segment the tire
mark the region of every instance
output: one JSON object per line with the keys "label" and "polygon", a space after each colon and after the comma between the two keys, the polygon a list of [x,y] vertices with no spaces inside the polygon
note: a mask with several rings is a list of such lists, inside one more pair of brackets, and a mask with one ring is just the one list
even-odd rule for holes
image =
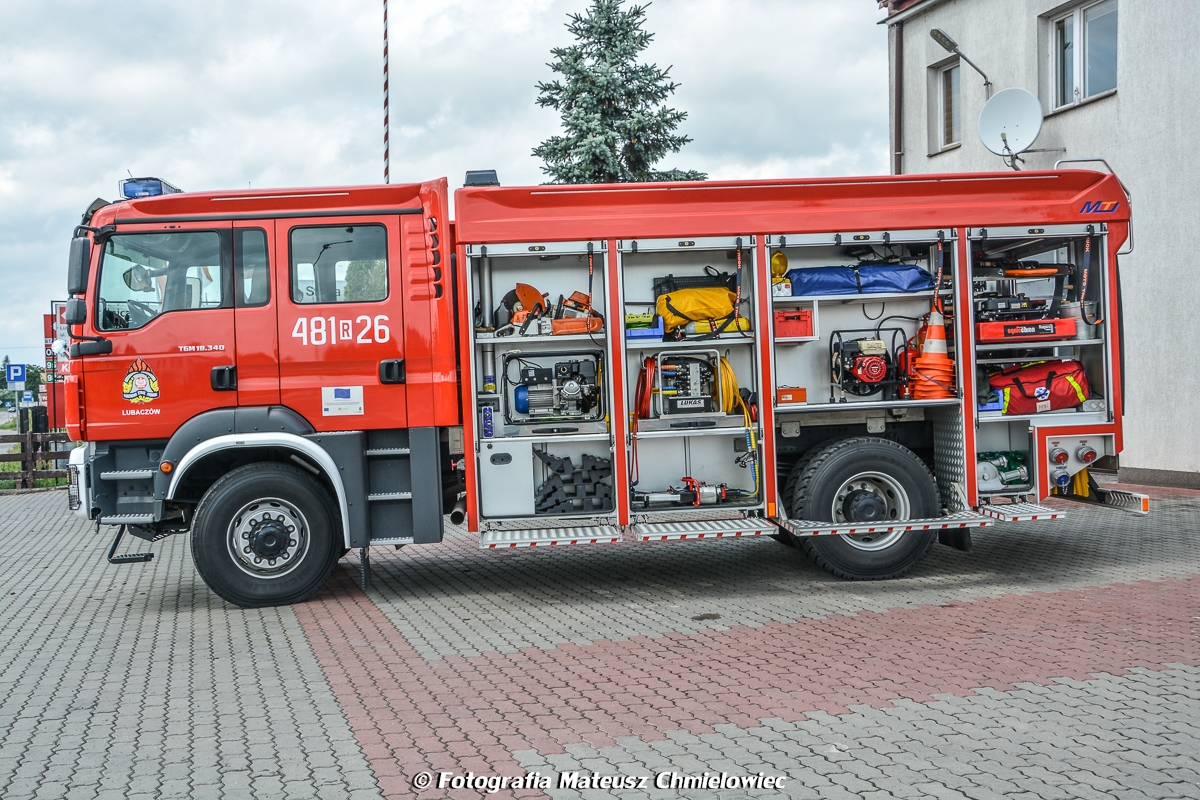
{"label": "tire", "polygon": [[[784,483],[781,500],[790,518],[794,516],[792,509],[792,500],[798,480],[816,453],[824,446],[820,445],[805,452],[793,465]],[[781,543],[794,548],[800,547],[799,540],[784,527],[780,527],[774,538]]]}
{"label": "tire", "polygon": [[193,557],[198,571],[208,587],[229,603],[245,608],[292,604],[303,601],[316,592],[330,576],[343,545],[336,508],[325,488],[307,473],[290,466],[273,463],[257,463],[241,467],[222,477],[206,492],[196,511],[191,534]]}
{"label": "tire", "polygon": [[[796,465],[796,476],[790,498],[789,512],[793,518],[827,522],[866,522],[929,518],[941,515],[937,487],[927,466],[910,450],[892,441],[874,437],[858,437],[830,442],[818,447]],[[937,540],[936,531],[919,532],[805,537],[798,540],[803,551],[822,568],[842,578],[854,580],[883,580],[904,576],[924,558]]]}

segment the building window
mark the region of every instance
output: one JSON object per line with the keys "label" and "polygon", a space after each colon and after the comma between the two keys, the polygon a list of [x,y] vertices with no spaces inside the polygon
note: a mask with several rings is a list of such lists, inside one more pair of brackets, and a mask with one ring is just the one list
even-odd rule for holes
{"label": "building window", "polygon": [[942,69],[939,73],[940,123],[940,147],[944,149],[951,145],[960,143],[961,139],[960,66],[956,64]]}
{"label": "building window", "polygon": [[1055,108],[1062,108],[1117,88],[1117,36],[1118,0],[1104,0],[1102,2],[1081,6],[1052,22],[1052,46],[1051,69]]}

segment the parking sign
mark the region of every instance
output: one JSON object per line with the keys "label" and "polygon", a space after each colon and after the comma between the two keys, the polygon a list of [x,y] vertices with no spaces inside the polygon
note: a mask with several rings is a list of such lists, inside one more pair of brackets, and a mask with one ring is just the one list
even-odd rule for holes
{"label": "parking sign", "polygon": [[26,372],[26,368],[24,364],[18,364],[10,363],[7,367],[7,372],[6,377],[8,390],[13,391],[21,391],[25,389]]}

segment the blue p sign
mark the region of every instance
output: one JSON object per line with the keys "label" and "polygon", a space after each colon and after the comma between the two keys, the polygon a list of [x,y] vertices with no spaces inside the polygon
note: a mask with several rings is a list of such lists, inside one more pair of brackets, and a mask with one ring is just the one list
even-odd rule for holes
{"label": "blue p sign", "polygon": [[11,363],[7,365],[7,382],[24,382],[26,379],[26,368],[24,364],[17,364]]}

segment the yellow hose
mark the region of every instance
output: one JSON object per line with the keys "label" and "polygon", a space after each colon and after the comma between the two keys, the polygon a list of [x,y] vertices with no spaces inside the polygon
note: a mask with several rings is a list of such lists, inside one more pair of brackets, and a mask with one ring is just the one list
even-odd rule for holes
{"label": "yellow hose", "polygon": [[741,396],[734,371],[726,358],[722,356],[719,365],[722,402],[724,413],[731,413],[736,406],[740,405],[743,414],[749,452],[752,456],[751,472],[754,483],[754,491],[746,496],[757,497],[760,491],[760,482],[757,468],[757,442],[753,423],[748,406]]}

